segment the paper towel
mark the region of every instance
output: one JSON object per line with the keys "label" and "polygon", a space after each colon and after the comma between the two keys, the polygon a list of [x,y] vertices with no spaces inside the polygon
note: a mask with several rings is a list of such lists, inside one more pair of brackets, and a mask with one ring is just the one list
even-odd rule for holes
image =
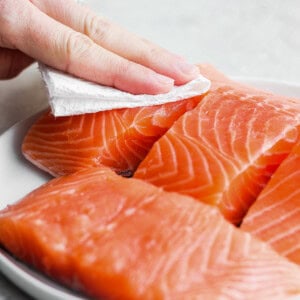
{"label": "paper towel", "polygon": [[40,63],[40,70],[49,95],[49,103],[53,113],[56,116],[65,116],[89,113],[120,108],[129,108],[154,105],[162,104],[188,98],[205,93],[210,89],[210,81],[201,75],[193,81],[181,86],[176,86],[169,92],[165,94],[153,95],[135,95],[110,87],[100,85],[80,79],[51,68]]}

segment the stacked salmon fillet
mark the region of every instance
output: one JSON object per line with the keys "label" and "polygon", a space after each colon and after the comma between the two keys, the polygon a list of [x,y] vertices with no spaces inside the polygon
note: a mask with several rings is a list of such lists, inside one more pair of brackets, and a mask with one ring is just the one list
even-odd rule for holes
{"label": "stacked salmon fillet", "polygon": [[16,204],[0,211],[0,244],[17,257],[71,288],[98,299],[296,299],[300,294],[300,196],[299,188],[300,172],[300,100],[279,96],[234,82],[210,66],[200,65],[201,72],[212,81],[212,88],[206,95],[158,106],[116,110],[70,117],[54,118],[49,111],[33,125],[24,139],[23,150],[25,157],[40,168],[58,177],[28,195]]}

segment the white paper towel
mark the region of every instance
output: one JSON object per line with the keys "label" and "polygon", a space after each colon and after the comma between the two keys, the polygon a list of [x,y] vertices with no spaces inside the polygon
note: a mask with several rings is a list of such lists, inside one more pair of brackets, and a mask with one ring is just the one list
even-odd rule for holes
{"label": "white paper towel", "polygon": [[135,95],[109,87],[100,85],[80,79],[51,68],[40,63],[40,70],[49,95],[49,101],[52,111],[55,116],[65,116],[89,113],[120,108],[128,108],[155,105],[162,104],[188,98],[202,94],[208,91],[210,87],[210,81],[201,75],[196,79],[182,86],[176,86],[169,92],[165,94],[153,95]]}

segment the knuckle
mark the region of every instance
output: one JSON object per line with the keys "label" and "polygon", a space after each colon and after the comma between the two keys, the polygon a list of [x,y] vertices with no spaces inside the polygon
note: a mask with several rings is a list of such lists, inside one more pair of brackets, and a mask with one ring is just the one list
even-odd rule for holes
{"label": "knuckle", "polygon": [[[0,30],[3,34],[5,33],[9,34],[14,27],[14,25],[17,19],[16,12],[16,7],[14,7],[14,3],[16,1],[7,1],[4,0],[0,1]],[[15,3],[16,6],[18,4],[16,3]]]}
{"label": "knuckle", "polygon": [[118,69],[118,74],[120,74],[122,76],[128,76],[132,71],[133,67],[133,63],[131,63],[131,62],[124,59],[120,64],[119,62]]}
{"label": "knuckle", "polygon": [[73,32],[69,34],[65,40],[66,42],[65,46],[67,58],[68,62],[66,68],[67,72],[71,65],[74,60],[84,56],[88,50],[92,47],[93,43],[91,39],[84,35],[80,33],[77,32]]}
{"label": "knuckle", "polygon": [[89,36],[98,41],[101,42],[105,41],[108,35],[111,30],[111,23],[105,19],[91,13],[87,13],[84,23],[84,33]]}
{"label": "knuckle", "polygon": [[[9,48],[16,48],[15,45],[22,36],[25,30],[28,30],[30,22],[30,16],[32,12],[26,1],[10,0],[0,0],[0,28],[1,38],[0,43],[5,44],[2,46]],[[28,26],[24,26],[25,23]]]}
{"label": "knuckle", "polygon": [[92,40],[84,35],[80,33],[76,32],[72,32],[72,33],[68,35],[68,37],[66,41],[66,48],[68,53],[73,54],[73,53],[78,54],[76,53],[80,54],[84,52],[92,46],[93,44]]}
{"label": "knuckle", "polygon": [[162,54],[161,53],[160,49],[156,48],[158,47],[152,46],[148,49],[148,58],[151,60],[156,57],[158,57]]}
{"label": "knuckle", "polygon": [[27,7],[26,3],[27,2],[23,3],[17,0],[0,0],[0,21],[2,26],[6,26],[5,30],[6,29],[12,27],[20,17],[24,11],[27,11]]}
{"label": "knuckle", "polygon": [[4,25],[11,20],[10,16],[12,15],[12,5],[13,1],[6,1],[1,0],[0,3],[0,12],[1,10],[0,19],[1,25]]}
{"label": "knuckle", "polygon": [[115,69],[115,71],[112,75],[112,82],[115,87],[123,78],[131,77],[130,76],[130,75],[133,71],[134,67],[134,64],[124,59],[118,63]]}
{"label": "knuckle", "polygon": [[160,48],[151,44],[150,42],[146,41],[144,41],[145,45],[146,46],[142,48],[140,52],[140,60],[147,64],[151,63],[153,60],[154,59],[161,56],[162,54],[162,52]]}

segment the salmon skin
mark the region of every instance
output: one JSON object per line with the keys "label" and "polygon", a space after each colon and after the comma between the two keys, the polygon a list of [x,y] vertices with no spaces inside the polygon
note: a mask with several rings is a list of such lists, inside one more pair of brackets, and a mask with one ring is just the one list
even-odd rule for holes
{"label": "salmon skin", "polygon": [[265,188],[248,212],[243,221],[241,228],[247,231],[266,242],[270,245],[282,255],[288,258],[292,261],[300,265],[300,192],[299,188],[300,178],[300,144],[296,145],[291,153],[283,162],[273,175]]}
{"label": "salmon skin", "polygon": [[17,257],[70,287],[79,290],[96,299],[208,299],[212,300],[217,299],[289,299],[300,294],[300,268],[279,255],[263,243],[225,221],[216,208],[200,203],[189,197],[174,193],[170,193],[139,180],[120,177],[108,168],[92,168],[70,175],[54,179],[31,193],[18,203],[0,212],[0,243]]}
{"label": "salmon skin", "polygon": [[163,135],[174,122],[185,112],[193,108],[199,103],[203,96],[198,96],[192,98],[162,105],[147,107],[119,109],[95,113],[66,117],[55,118],[48,110],[31,128],[24,139],[22,150],[25,157],[34,164],[54,176],[66,175],[82,169],[104,165],[110,167],[119,174],[130,177],[157,139]]}
{"label": "salmon skin", "polygon": [[[247,211],[276,169],[288,154],[299,139],[300,101],[259,91],[233,82],[220,75],[216,75],[217,81],[212,80],[212,89],[209,93],[196,107],[179,118],[164,136],[157,141],[138,168],[134,176],[139,179],[143,179],[166,190],[189,195],[201,201],[218,207],[227,220],[235,224],[240,224]],[[206,76],[215,72],[207,69],[201,72]]]}

